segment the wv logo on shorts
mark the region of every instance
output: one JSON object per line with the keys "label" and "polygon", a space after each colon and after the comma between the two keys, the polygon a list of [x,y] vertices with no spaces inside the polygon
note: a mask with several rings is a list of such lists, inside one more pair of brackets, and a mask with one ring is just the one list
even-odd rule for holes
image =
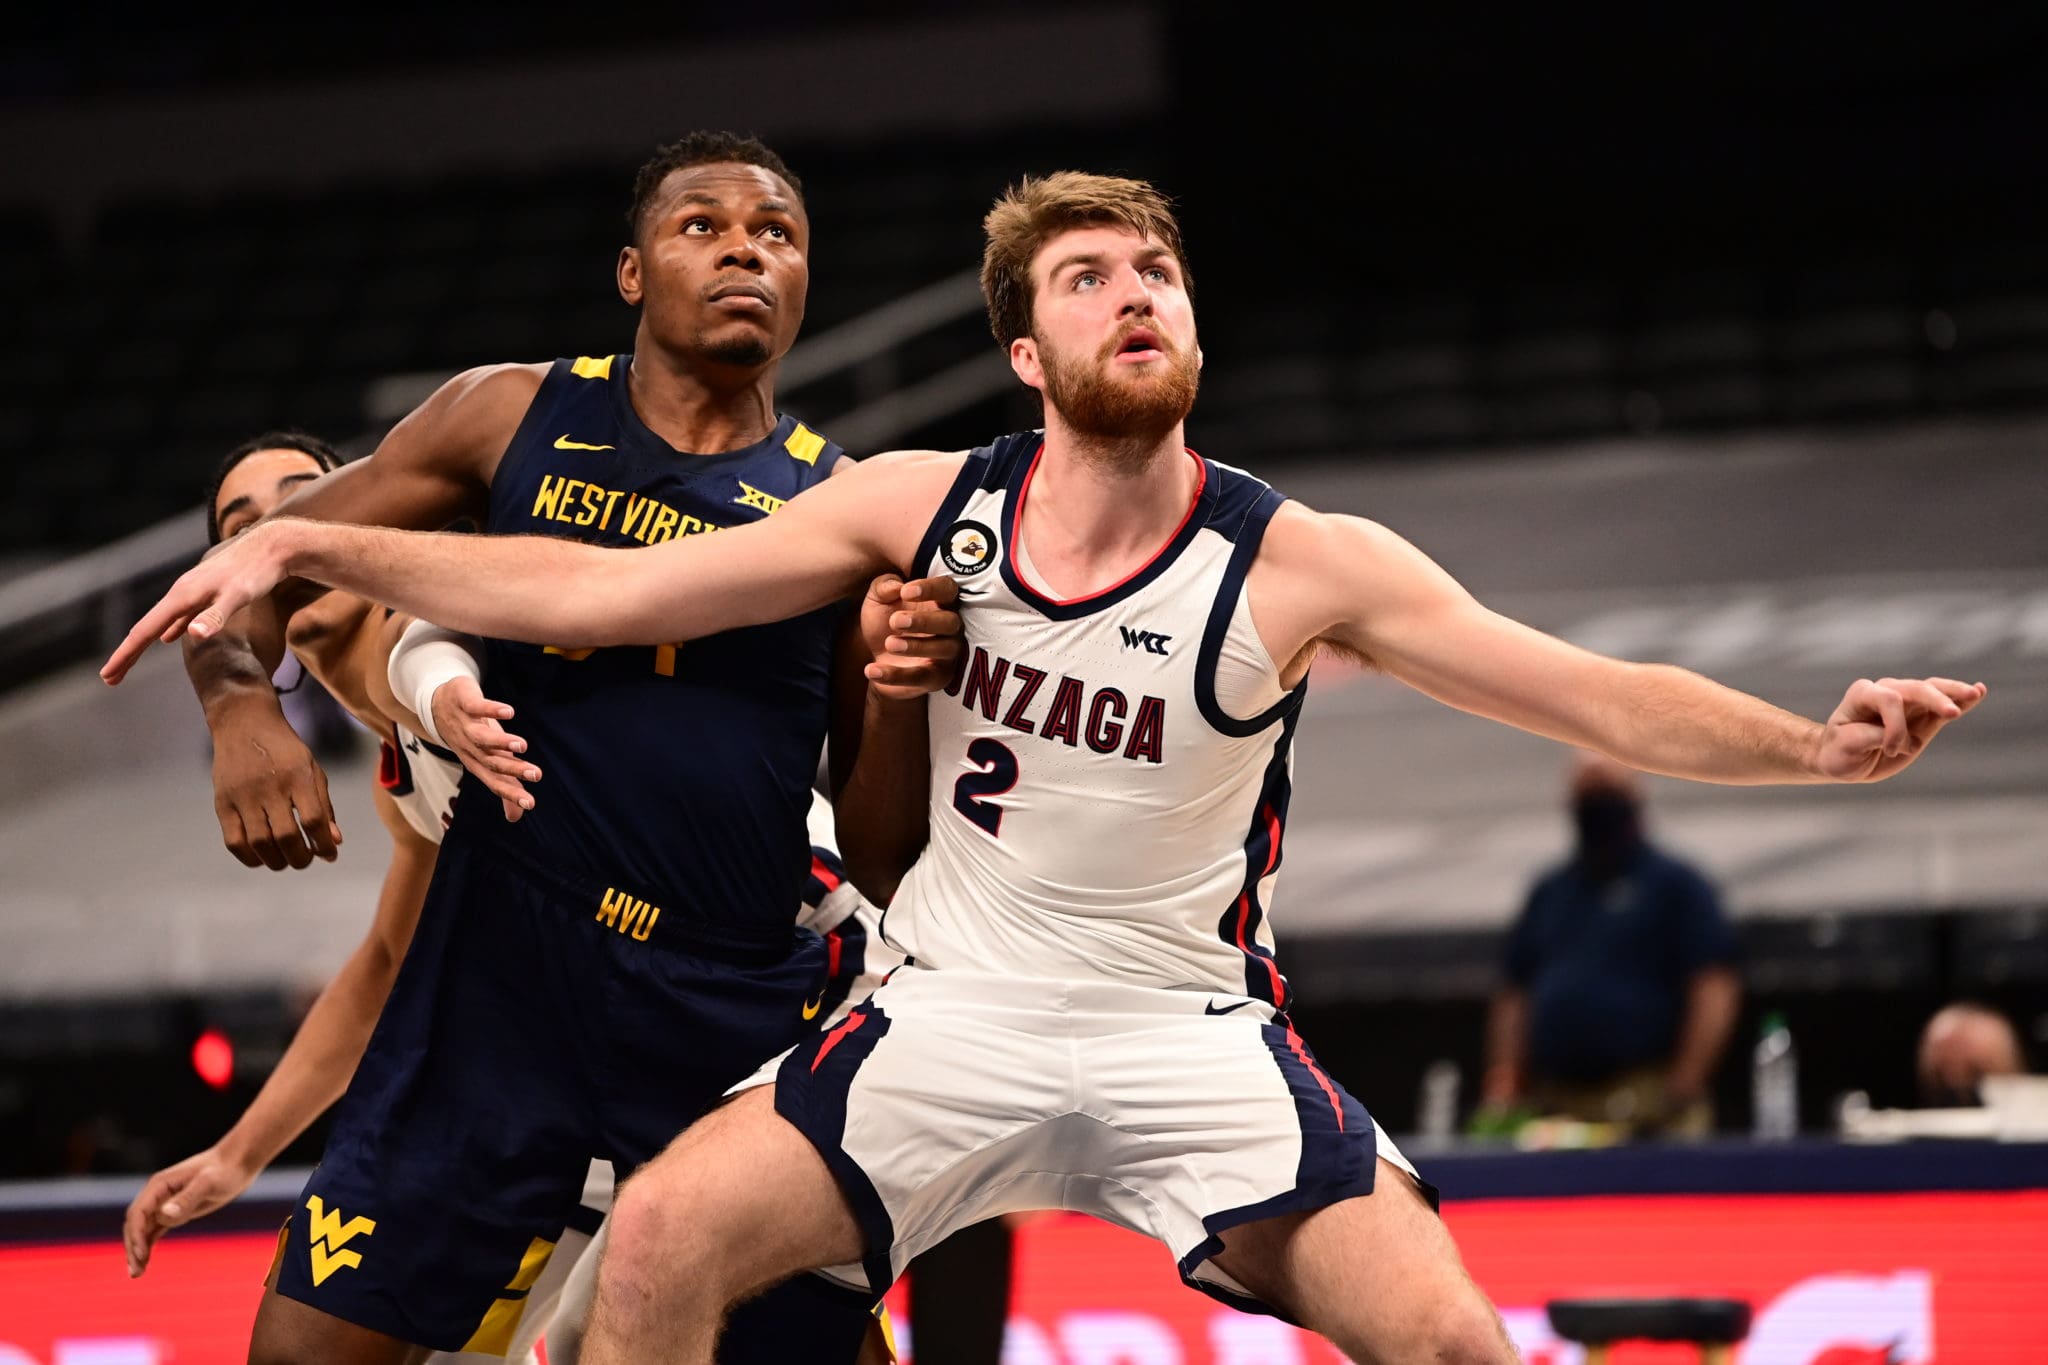
{"label": "wv logo on shorts", "polygon": [[1119,627],[1125,649],[1140,648],[1149,653],[1162,656],[1168,653],[1166,646],[1173,637],[1168,635],[1126,627]]}
{"label": "wv logo on shorts", "polygon": [[358,1234],[368,1237],[375,1232],[376,1222],[360,1215],[343,1222],[340,1210],[327,1211],[321,1198],[315,1195],[308,1198],[306,1207],[310,1215],[310,1252],[313,1284],[319,1286],[339,1268],[359,1268],[362,1258],[359,1251],[340,1249]]}

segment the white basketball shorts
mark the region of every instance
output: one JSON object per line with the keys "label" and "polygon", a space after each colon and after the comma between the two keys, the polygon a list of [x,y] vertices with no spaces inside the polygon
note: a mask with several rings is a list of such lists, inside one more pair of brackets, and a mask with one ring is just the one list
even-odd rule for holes
{"label": "white basketball shorts", "polygon": [[773,1082],[777,1110],[819,1149],[860,1220],[867,1253],[861,1265],[828,1268],[831,1278],[880,1294],[913,1258],[960,1228],[1011,1210],[1061,1209],[1086,1213],[1152,1237],[1172,1251],[1186,1282],[1240,1308],[1273,1313],[1210,1262],[1229,1227],[1372,1193],[1377,1156],[1401,1168],[1434,1204],[1435,1194],[1359,1103],[1323,1071],[1301,1038],[1262,1001],[1238,995],[1093,982],[1026,979],[911,964],[901,968],[838,1025],[767,1064],[734,1091]]}

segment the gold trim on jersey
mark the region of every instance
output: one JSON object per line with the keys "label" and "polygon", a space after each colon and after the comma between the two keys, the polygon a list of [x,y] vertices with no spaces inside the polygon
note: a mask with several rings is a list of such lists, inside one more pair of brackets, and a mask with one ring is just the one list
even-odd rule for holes
{"label": "gold trim on jersey", "polygon": [[826,443],[824,438],[799,423],[784,443],[791,456],[803,463],[814,465]]}
{"label": "gold trim on jersey", "polygon": [[572,374],[581,378],[595,378],[609,380],[614,357],[610,355],[600,357],[579,357],[572,364]]}

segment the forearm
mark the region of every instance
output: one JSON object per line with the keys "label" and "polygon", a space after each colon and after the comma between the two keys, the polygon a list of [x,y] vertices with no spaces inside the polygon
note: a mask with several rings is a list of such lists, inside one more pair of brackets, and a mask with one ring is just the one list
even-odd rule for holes
{"label": "forearm", "polygon": [[224,630],[211,637],[186,636],[183,649],[186,672],[210,726],[235,706],[252,701],[276,711],[278,707],[271,681],[285,652],[285,628],[288,615],[274,594],[252,604],[231,618]]}
{"label": "forearm", "polygon": [[[293,522],[285,566],[289,573],[345,590],[462,633],[574,647],[650,642],[632,636],[638,616],[624,609],[613,587],[615,562],[630,553],[552,537],[413,532],[325,523]],[[685,631],[657,632],[662,640],[683,638]]]}
{"label": "forearm", "polygon": [[1725,968],[1713,968],[1696,975],[1687,987],[1687,1003],[1674,1056],[1667,1076],[1670,1089],[1689,1096],[1704,1092],[1731,1035],[1740,1004],[1740,983],[1734,972]]}
{"label": "forearm", "polygon": [[1603,660],[1613,685],[1583,712],[1584,734],[1578,741],[1638,770],[1693,780],[1729,784],[1814,783],[1829,781],[1816,767],[1825,726],[1671,664],[1618,664]]}
{"label": "forearm", "polygon": [[1496,995],[1490,1008],[1487,1031],[1487,1061],[1481,1097],[1487,1102],[1504,1103],[1517,1097],[1523,1088],[1526,1059],[1527,996],[1519,990],[1508,990]]}
{"label": "forearm", "polygon": [[643,549],[602,548],[555,537],[423,533],[309,522],[285,523],[284,572],[343,589],[466,634],[575,648],[673,642],[801,614],[847,595],[868,568],[859,548],[812,543],[795,554],[777,552],[766,522]]}
{"label": "forearm", "polygon": [[373,941],[362,944],[318,998],[279,1063],[247,1110],[218,1144],[224,1154],[252,1171],[264,1168],[343,1094],[363,1053],[391,987],[398,965],[383,944]]}
{"label": "forearm", "polygon": [[903,877],[922,852],[929,836],[929,766],[927,704],[923,698],[901,702],[885,699],[868,690],[858,752],[834,801],[835,821],[842,859],[855,886],[874,904],[887,906]]}

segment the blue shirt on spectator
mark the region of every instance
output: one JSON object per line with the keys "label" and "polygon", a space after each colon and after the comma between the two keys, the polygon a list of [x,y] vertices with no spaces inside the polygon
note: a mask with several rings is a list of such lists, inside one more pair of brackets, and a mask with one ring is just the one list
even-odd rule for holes
{"label": "blue shirt on spectator", "polygon": [[1703,969],[1734,963],[1738,947],[1713,886],[1691,866],[1642,844],[1614,876],[1595,881],[1576,860],[1545,875],[1535,885],[1508,938],[1508,977],[1529,997],[1529,1069],[1534,1074],[1568,1082],[1598,1082],[1635,1067],[1662,1062],[1674,1054],[1690,979]]}

